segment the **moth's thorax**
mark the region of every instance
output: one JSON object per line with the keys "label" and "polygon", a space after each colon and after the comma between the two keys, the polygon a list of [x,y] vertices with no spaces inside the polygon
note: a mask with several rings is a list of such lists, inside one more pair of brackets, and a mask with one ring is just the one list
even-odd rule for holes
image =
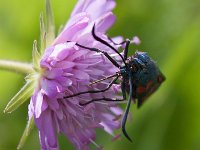
{"label": "moth's thorax", "polygon": [[146,68],[149,63],[153,62],[145,52],[136,52],[135,54],[130,57],[126,60],[126,66],[121,67],[120,70],[123,73],[121,74],[126,73],[128,73],[127,70],[130,72],[131,70],[132,74],[137,72]]}

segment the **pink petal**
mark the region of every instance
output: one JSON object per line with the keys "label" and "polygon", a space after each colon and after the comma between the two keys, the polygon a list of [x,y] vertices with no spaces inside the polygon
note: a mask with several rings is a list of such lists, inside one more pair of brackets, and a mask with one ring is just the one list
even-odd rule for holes
{"label": "pink petal", "polygon": [[141,41],[137,36],[134,36],[131,41],[131,43],[135,43],[134,44],[138,45],[142,42]]}
{"label": "pink petal", "polygon": [[63,70],[59,68],[53,68],[50,70],[46,70],[45,72],[45,76],[49,79],[54,79],[59,77],[62,76],[63,72]]}
{"label": "pink petal", "polygon": [[41,149],[48,150],[57,150],[59,149],[58,146],[55,130],[55,124],[52,117],[52,112],[49,110],[47,110],[43,112],[40,118],[35,118],[35,122],[39,130],[40,140],[41,145]]}
{"label": "pink petal", "polygon": [[112,14],[114,13],[110,12],[101,17],[96,20],[95,23],[97,26],[96,25],[96,30],[99,32],[103,32],[103,33],[113,25],[116,19],[116,17]]}
{"label": "pink petal", "polygon": [[57,96],[59,91],[63,91],[62,88],[62,87],[59,83],[54,80],[49,80],[44,78],[42,81],[42,82],[41,86],[42,84],[42,89],[44,90],[45,96],[46,94],[49,98],[53,99]]}
{"label": "pink petal", "polygon": [[89,19],[86,15],[82,16],[80,16],[82,17],[77,19],[80,19],[72,22],[76,22],[74,24],[64,29],[55,40],[53,44],[54,45],[61,43],[64,43],[68,41],[72,41],[72,39],[75,35],[76,33],[85,28],[88,24]]}
{"label": "pink petal", "polygon": [[45,100],[44,99],[43,90],[40,90],[37,94],[35,98],[36,98],[35,108],[34,113],[35,111],[35,117],[38,118],[39,118],[41,114],[48,106]]}
{"label": "pink petal", "polygon": [[59,62],[55,65],[55,67],[65,69],[71,68],[75,66],[75,63],[70,61],[64,61],[66,60]]}
{"label": "pink petal", "polygon": [[75,78],[77,78],[81,80],[89,80],[89,75],[87,73],[80,70],[75,70],[75,69],[71,72],[73,73]]}
{"label": "pink petal", "polygon": [[73,49],[75,45],[75,42],[68,42],[70,43],[59,44],[55,46],[54,50],[49,57],[49,59],[53,60],[60,61],[64,59],[69,55],[71,54],[71,49]]}
{"label": "pink petal", "polygon": [[77,59],[81,57],[83,57],[89,52],[86,50],[80,49],[78,50],[68,58],[68,61],[75,61],[73,60]]}
{"label": "pink petal", "polygon": [[104,0],[95,0],[97,1],[92,1],[85,11],[86,12],[90,15],[92,16],[90,17],[94,20],[108,12],[115,7],[115,3],[114,1]]}
{"label": "pink petal", "polygon": [[111,128],[104,122],[99,123],[103,126],[105,131],[111,135],[114,136],[114,134],[112,128]]}

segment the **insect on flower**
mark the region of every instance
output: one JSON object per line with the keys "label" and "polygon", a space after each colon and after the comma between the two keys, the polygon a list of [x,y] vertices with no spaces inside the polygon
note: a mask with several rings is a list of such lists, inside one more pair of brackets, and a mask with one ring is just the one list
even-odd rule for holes
{"label": "insect on flower", "polygon": [[137,99],[137,104],[139,108],[147,98],[158,89],[158,88],[165,79],[164,75],[162,74],[154,61],[148,56],[146,52],[135,52],[134,56],[128,57],[128,53],[130,42],[130,40],[126,40],[118,44],[113,41],[109,38],[110,41],[115,45],[121,45],[121,47],[124,43],[125,45],[124,55],[121,55],[114,47],[104,40],[99,37],[95,34],[95,25],[94,25],[92,30],[92,34],[95,40],[107,46],[117,53],[121,59],[123,63],[123,65],[121,65],[115,60],[106,52],[102,50],[95,48],[87,47],[76,43],[77,46],[99,53],[101,53],[110,60],[111,63],[118,68],[119,68],[119,71],[114,74],[96,81],[92,82],[91,84],[99,83],[99,82],[112,78],[114,78],[105,89],[99,90],[94,90],[86,91],[67,96],[64,97],[65,99],[84,94],[89,93],[97,93],[104,92],[110,89],[113,84],[121,77],[122,78],[121,83],[121,88],[123,99],[112,99],[104,97],[96,99],[93,99],[85,103],[80,103],[81,106],[87,105],[93,102],[102,101],[110,101],[117,102],[124,101],[128,98],[126,98],[126,93],[130,94],[129,95],[126,108],[124,115],[122,119],[122,131],[125,136],[128,140],[132,142],[132,139],[131,139],[126,131],[126,123],[130,107],[131,101],[136,102]]}

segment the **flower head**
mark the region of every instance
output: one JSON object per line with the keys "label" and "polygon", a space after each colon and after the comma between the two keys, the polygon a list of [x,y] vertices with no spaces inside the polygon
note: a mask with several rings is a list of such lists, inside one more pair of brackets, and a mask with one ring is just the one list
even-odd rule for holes
{"label": "flower head", "polygon": [[[91,84],[92,82],[112,75],[116,73],[117,69],[103,54],[92,51],[84,47],[100,49],[108,53],[112,57],[117,57],[109,47],[95,40],[92,35],[92,29],[95,23],[95,34],[107,41],[112,43],[105,34],[107,30],[111,27],[115,20],[112,10],[115,6],[115,0],[79,0],[73,11],[69,20],[60,34],[55,39],[53,20],[50,3],[50,0],[46,0],[47,20],[47,29],[45,29],[42,15],[40,20],[41,38],[40,52],[38,52],[36,40],[34,43],[33,48],[33,68],[29,66],[27,68],[29,74],[26,78],[26,83],[22,88],[11,100],[5,108],[4,112],[12,112],[28,99],[30,96],[31,98],[28,114],[29,114],[29,119],[24,133],[19,144],[18,149],[22,147],[34,122],[39,130],[39,136],[41,145],[41,149],[46,150],[59,149],[57,138],[57,134],[60,133],[64,134],[74,145],[79,150],[85,150],[89,149],[89,144],[93,143],[100,148],[95,142],[96,136],[96,129],[99,128],[114,136],[113,130],[120,128],[120,123],[119,118],[122,113],[121,109],[111,102],[110,103],[94,102],[84,106],[80,104],[91,102],[90,100],[107,98],[111,99],[117,96],[119,88],[119,86],[114,84],[107,90],[105,92],[91,93],[87,93],[69,98],[69,96],[80,92],[101,90],[107,88],[110,82],[110,79],[105,80],[96,84]],[[115,41],[122,39],[116,37]]]}
{"label": "flower head", "polygon": [[91,34],[92,27],[96,24],[96,33],[100,36],[105,38],[104,32],[114,23],[115,17],[111,11],[115,7],[115,2],[112,0],[79,0],[68,22],[63,30],[53,42],[51,45],[46,48],[40,62],[40,73],[36,80],[38,80],[29,106],[29,120],[33,117],[39,132],[41,147],[42,150],[58,149],[57,133],[62,133],[75,145],[76,149],[83,150],[89,149],[89,144],[95,141],[96,135],[95,128],[101,128],[113,136],[113,130],[120,127],[120,122],[116,118],[122,113],[120,109],[114,105],[106,103],[93,103],[86,106],[81,106],[79,102],[87,102],[95,98],[102,98],[107,97],[112,98],[116,96],[117,92],[115,84],[110,90],[102,93],[86,94],[70,98],[65,98],[66,96],[85,91],[96,89],[105,89],[109,82],[109,80],[89,87],[90,82],[100,79],[106,76],[114,74],[116,72],[116,68],[102,55],[77,46],[76,43],[83,44],[81,45],[102,49],[110,54],[113,52],[104,45],[94,40]]}

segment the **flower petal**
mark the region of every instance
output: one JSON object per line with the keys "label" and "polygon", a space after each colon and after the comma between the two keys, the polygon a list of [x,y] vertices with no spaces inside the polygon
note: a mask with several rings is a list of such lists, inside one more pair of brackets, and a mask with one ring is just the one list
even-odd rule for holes
{"label": "flower petal", "polygon": [[62,87],[57,81],[53,80],[49,80],[45,78],[42,80],[41,87],[42,85],[42,89],[45,94],[48,98],[53,99],[58,95],[58,92],[63,91]]}
{"label": "flower petal", "polygon": [[115,1],[113,0],[79,0],[74,9],[71,15],[73,18],[73,16],[79,14],[77,13],[86,12],[93,17],[91,17],[93,20],[107,12],[112,10],[115,6]]}
{"label": "flower petal", "polygon": [[75,18],[75,20],[71,21],[75,23],[70,26],[64,29],[60,34],[55,40],[53,44],[54,45],[61,43],[64,43],[68,41],[72,41],[72,39],[76,33],[85,28],[88,24],[89,20],[88,16],[84,13],[83,15],[80,15],[80,18]]}
{"label": "flower petal", "polygon": [[36,118],[39,118],[41,114],[48,106],[44,98],[44,94],[43,90],[40,90],[36,95],[35,94],[33,98],[36,98],[32,101],[35,101],[35,106],[34,113]]}
{"label": "flower petal", "polygon": [[96,30],[99,32],[103,32],[103,33],[113,25],[116,19],[116,17],[112,14],[114,13],[111,12],[107,13],[103,16],[99,18],[95,21],[96,26],[97,24]]}
{"label": "flower petal", "polygon": [[80,70],[73,69],[72,73],[73,73],[75,78],[82,80],[89,80],[90,77],[89,76],[87,73]]}
{"label": "flower petal", "polygon": [[40,117],[41,118],[35,118],[35,122],[37,127],[39,131],[39,132],[41,147],[42,150],[56,150],[60,149],[58,147],[57,138],[56,140],[55,122],[53,121],[53,117],[51,111],[47,109],[47,110],[44,111]]}
{"label": "flower petal", "polygon": [[70,51],[70,50],[74,48],[75,44],[75,42],[68,42],[70,43],[57,44],[54,48],[54,50],[49,57],[50,60],[53,61],[51,60],[59,61],[64,60],[67,56],[71,54]]}

